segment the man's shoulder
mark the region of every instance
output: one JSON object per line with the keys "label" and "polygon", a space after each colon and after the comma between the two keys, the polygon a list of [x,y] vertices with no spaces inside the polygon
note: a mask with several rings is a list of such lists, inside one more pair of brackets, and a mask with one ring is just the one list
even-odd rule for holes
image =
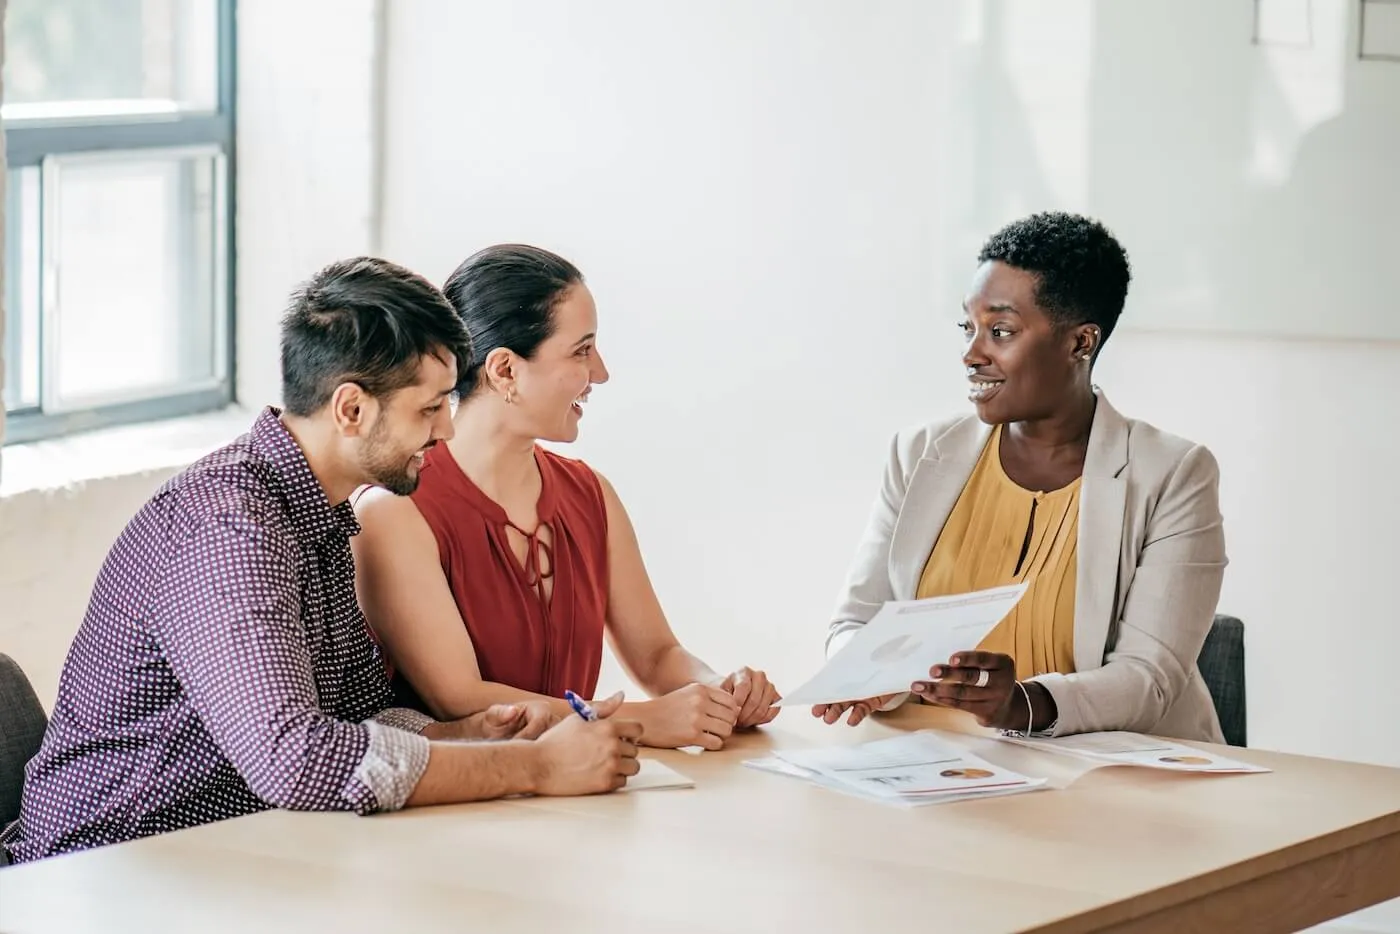
{"label": "man's shoulder", "polygon": [[172,520],[191,528],[211,523],[243,520],[264,527],[270,532],[290,528],[286,503],[279,490],[277,474],[272,465],[254,449],[245,435],[203,457],[166,482],[147,505]]}

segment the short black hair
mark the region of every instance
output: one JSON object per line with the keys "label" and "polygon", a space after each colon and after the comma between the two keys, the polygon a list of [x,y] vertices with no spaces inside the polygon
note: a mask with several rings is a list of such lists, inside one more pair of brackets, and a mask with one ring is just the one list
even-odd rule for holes
{"label": "short black hair", "polygon": [[1127,252],[1105,226],[1094,219],[1066,212],[1040,212],[1009,224],[987,239],[978,256],[979,263],[996,260],[1038,276],[1036,299],[1057,324],[1072,326],[1090,322],[1101,330],[1100,348],[1112,333],[1125,304],[1131,273]]}
{"label": "short black hair", "polygon": [[499,244],[482,249],[462,262],[445,283],[444,294],[471,334],[473,349],[471,364],[459,369],[458,393],[465,399],[479,387],[480,372],[488,353],[503,346],[525,359],[532,359],[541,344],[554,333],[553,309],[570,287],[583,281],[583,275],[573,264],[548,250],[524,244]]}
{"label": "short black hair", "polygon": [[281,323],[281,366],[283,405],[290,415],[307,417],[327,405],[336,387],[348,381],[360,385],[369,395],[382,398],[416,382],[421,358],[430,353],[446,361],[455,357],[459,371],[467,365],[471,354],[470,339],[464,325],[440,291],[425,278],[385,259],[359,257],[329,264],[294,291]]}

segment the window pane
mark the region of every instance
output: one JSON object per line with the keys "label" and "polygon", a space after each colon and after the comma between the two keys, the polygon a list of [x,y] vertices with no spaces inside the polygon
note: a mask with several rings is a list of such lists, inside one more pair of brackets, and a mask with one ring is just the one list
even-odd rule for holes
{"label": "window pane", "polygon": [[39,286],[41,275],[40,238],[40,175],[37,166],[9,172],[6,212],[5,327],[4,354],[5,365],[4,398],[7,411],[36,407],[40,400],[39,368],[40,356],[40,305]]}
{"label": "window pane", "polygon": [[6,120],[165,113],[173,111],[214,111],[217,103],[217,0],[9,0],[6,15],[3,114]]}
{"label": "window pane", "polygon": [[57,411],[213,385],[222,377],[224,263],[222,157],[215,153],[154,153],[116,157],[58,157],[45,162],[46,224],[44,234],[45,258],[53,288],[45,297],[45,411]]}

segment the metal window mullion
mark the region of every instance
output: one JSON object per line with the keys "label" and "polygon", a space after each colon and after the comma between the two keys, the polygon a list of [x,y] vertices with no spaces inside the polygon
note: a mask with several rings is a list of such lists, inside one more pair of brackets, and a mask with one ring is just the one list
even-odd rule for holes
{"label": "metal window mullion", "polygon": [[[59,222],[62,184],[61,167],[66,164],[88,164],[111,165],[123,160],[188,159],[204,158],[212,160],[216,177],[225,156],[217,146],[191,146],[156,150],[138,150],[98,153],[78,153],[50,156],[41,165],[42,214],[40,248],[43,277],[41,281],[41,369],[40,373],[41,411],[53,415],[112,404],[125,404],[188,392],[202,392],[223,382],[225,367],[219,364],[209,378],[162,386],[106,393],[99,398],[62,399],[56,384],[59,348],[56,338],[62,319],[62,295],[58,285],[62,269],[61,226]],[[224,229],[230,206],[221,192],[216,194],[212,214],[217,229]],[[211,245],[215,269],[227,261],[228,251],[216,252],[224,245],[219,237]],[[221,321],[215,316],[213,345],[217,348],[225,347],[219,335]],[[222,308],[220,294],[216,291],[211,313],[218,317]]]}
{"label": "metal window mullion", "polygon": [[228,153],[213,161],[213,196],[216,202],[212,220],[214,228],[212,241],[214,254],[212,293],[214,377],[232,386],[233,347],[234,343],[232,310],[234,252],[231,238],[234,212],[231,161]]}
{"label": "metal window mullion", "polygon": [[219,0],[218,17],[219,45],[218,111],[225,120],[224,157],[219,163],[221,173],[219,193],[223,200],[223,216],[220,230],[223,262],[218,267],[224,280],[217,290],[222,326],[218,331],[222,342],[220,374],[224,379],[230,401],[236,401],[237,358],[236,353],[236,327],[237,323],[236,290],[237,253],[236,246],[237,134],[237,0]]}
{"label": "metal window mullion", "polygon": [[192,388],[178,394],[149,399],[112,403],[72,412],[53,414],[29,410],[7,412],[5,444],[29,442],[59,437],[80,431],[138,423],[158,419],[203,413],[227,405],[231,400],[227,386]]}
{"label": "metal window mullion", "polygon": [[218,145],[226,151],[232,148],[232,117],[226,113],[179,117],[173,119],[62,125],[6,125],[6,150],[8,163],[11,169],[40,164],[49,156],[58,154],[204,145]]}
{"label": "metal window mullion", "polygon": [[[4,360],[4,383],[14,382],[17,394],[17,399],[4,398],[5,407],[17,406],[19,398],[23,398],[23,382],[26,367],[38,362],[22,360],[23,352],[21,298],[21,276],[12,271],[5,278],[5,308],[0,310],[0,314],[5,316],[5,339],[3,346]],[[22,237],[21,214],[13,205],[13,188],[8,188],[10,180],[18,178],[18,173],[9,173],[6,178],[7,187],[11,194],[11,202],[4,218],[6,253],[3,261],[8,262],[8,250],[17,249]],[[6,387],[0,384],[0,393]]]}
{"label": "metal window mullion", "polygon": [[40,163],[40,265],[41,271],[39,289],[40,314],[39,357],[39,391],[41,411],[54,411],[57,396],[55,378],[58,371],[58,345],[57,337],[61,312],[59,289],[60,226],[58,222],[60,199],[60,171],[58,158],[51,156]]}

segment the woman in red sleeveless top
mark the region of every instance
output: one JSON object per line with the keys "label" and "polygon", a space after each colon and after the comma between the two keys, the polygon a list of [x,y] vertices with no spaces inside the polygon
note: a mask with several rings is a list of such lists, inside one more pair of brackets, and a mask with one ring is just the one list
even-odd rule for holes
{"label": "woman in red sleeveless top", "polygon": [[573,442],[591,386],[608,380],[608,372],[596,347],[596,305],[578,270],[557,255],[532,247],[506,244],[481,251],[459,266],[444,290],[472,334],[472,363],[459,380],[453,439],[428,451],[418,490],[410,498],[370,489],[355,504],[363,530],[354,540],[360,602],[393,667],[396,687],[412,702],[439,718],[464,716],[496,703],[538,702],[567,717],[566,689],[590,697],[596,688],[606,634],[631,677],[655,699],[624,705],[619,716],[640,721],[646,745],[720,748],[731,731],[771,721],[778,695],[763,672],[745,668],[721,677],[681,646],[670,628],[649,580],[631,522],[610,483],[584,463],[547,451],[537,441]]}

